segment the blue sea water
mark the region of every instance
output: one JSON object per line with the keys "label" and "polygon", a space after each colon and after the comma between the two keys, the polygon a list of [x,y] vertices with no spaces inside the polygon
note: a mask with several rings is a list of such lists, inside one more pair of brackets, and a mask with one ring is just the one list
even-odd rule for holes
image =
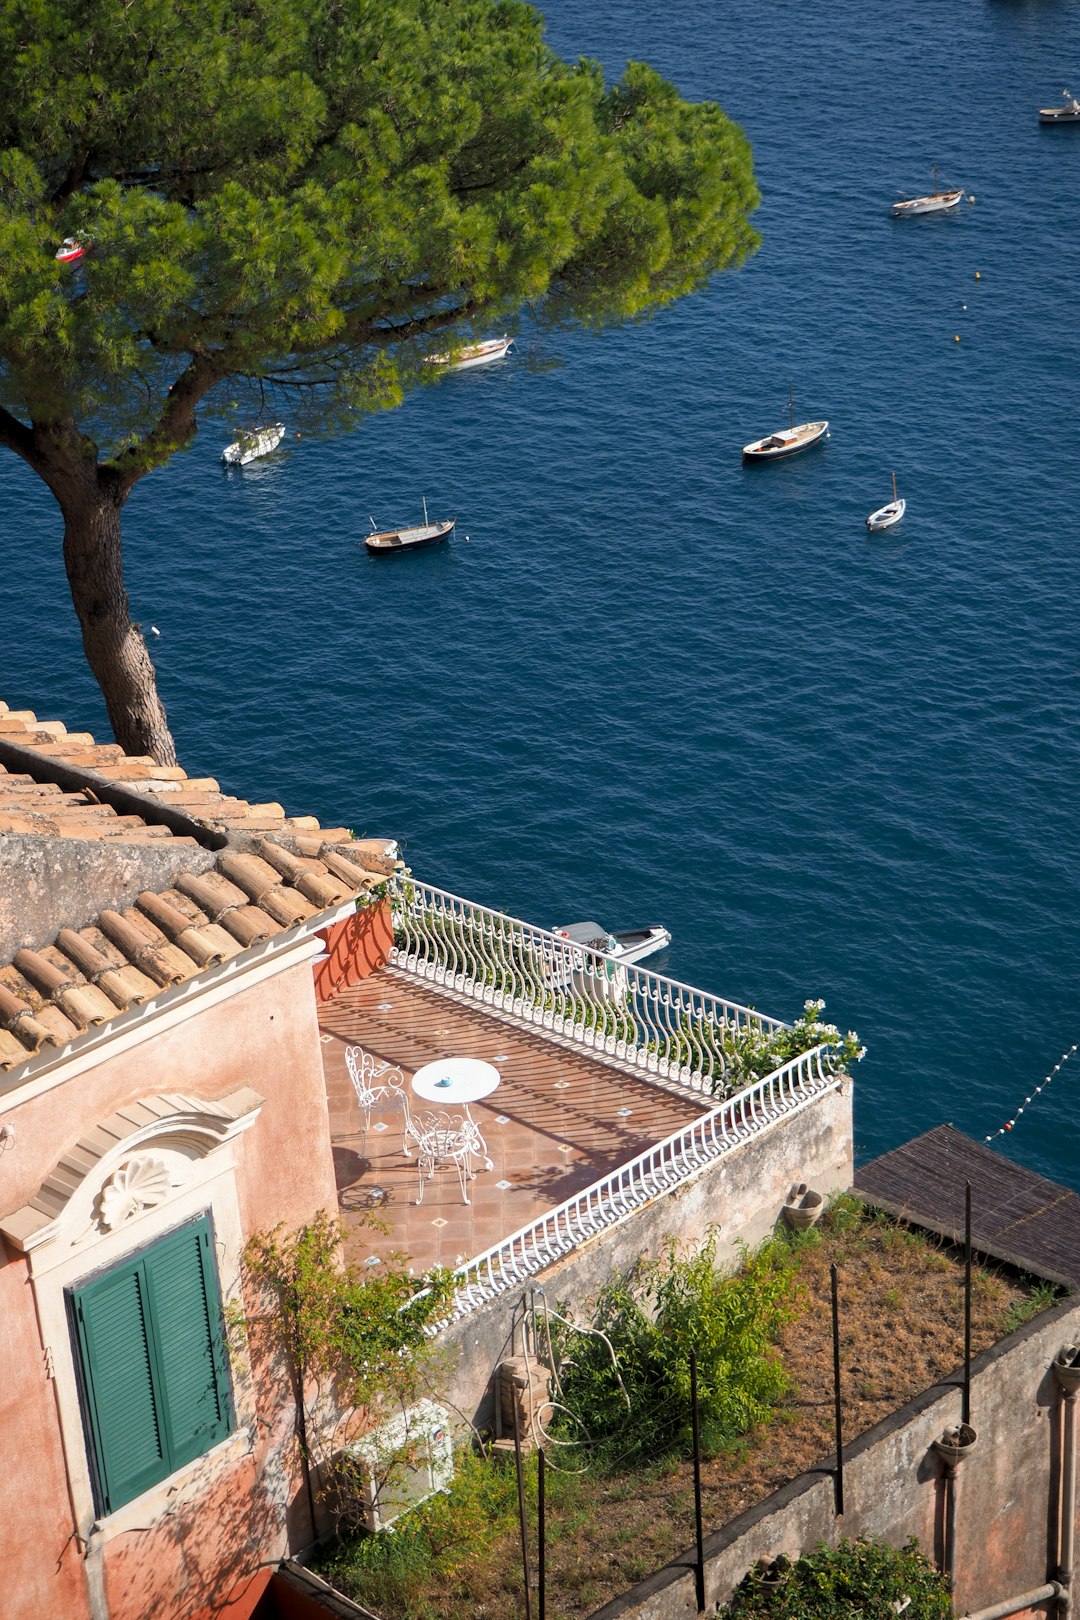
{"label": "blue sea water", "polygon": [[[397,410],[326,442],[304,439],[244,472],[223,473],[216,430],[137,489],[124,514],[133,616],[161,630],[151,645],[183,764],[246,796],[401,840],[419,877],[544,924],[593,916],[612,926],[660,919],[674,931],[667,972],[785,1017],[815,994],[871,1048],[857,1076],[857,1144],[864,1158],[946,1119],[978,1137],[997,1130],[1080,1034],[1076,973],[1080,942],[1080,694],[1077,490],[1080,341],[1075,275],[1080,174],[1080,128],[1040,129],[1034,112],[1080,78],[1078,0],[908,0],[751,8],[704,0],[552,0],[548,36],[563,56],[594,55],[616,76],[627,58],[648,60],[694,99],[717,99],[750,135],[761,192],[761,249],[748,264],[643,326],[538,339],[523,325],[516,355],[500,365],[447,377]],[[61,568],[59,518],[43,488],[10,455],[0,466],[0,522],[8,585],[0,600],[0,696],[107,736],[103,708],[85,666]],[[1080,1052],[999,1145],[1033,1168],[1079,1187]],[[372,513],[382,525],[416,519],[421,498],[460,521],[453,545],[392,561],[369,559],[359,543]],[[799,419],[829,417],[829,444],[787,464],[743,469],[740,445],[786,422],[789,378]],[[944,218],[893,222],[888,202],[930,188],[931,164],[977,199]],[[894,468],[909,514],[894,532],[869,537],[864,516],[888,498]]]}

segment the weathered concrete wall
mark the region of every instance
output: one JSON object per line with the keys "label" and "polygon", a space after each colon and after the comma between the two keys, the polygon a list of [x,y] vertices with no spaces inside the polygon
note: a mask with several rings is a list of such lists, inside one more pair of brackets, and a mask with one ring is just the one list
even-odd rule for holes
{"label": "weathered concrete wall", "polygon": [[[82,1437],[61,1431],[26,1261],[0,1246],[0,1558],[3,1620],[36,1620],[49,1613],[70,1620],[203,1620],[247,1620],[277,1558],[312,1539],[292,1438],[293,1406],[287,1380],[254,1374],[254,1424],[209,1457],[179,1494],[170,1480],[139,1498],[135,1522],[116,1535],[76,1521],[67,1488],[62,1433],[72,1453],[69,1463],[86,1475]],[[258,1230],[302,1224],[318,1209],[335,1210],[336,1196],[311,968],[306,960],[258,983],[4,1113],[16,1130],[12,1148],[0,1156],[0,1208],[6,1215],[29,1200],[65,1150],[120,1106],[152,1093],[190,1093],[210,1099],[248,1085],[267,1099],[255,1123],[232,1143],[239,1241]],[[51,1343],[53,1358],[73,1357],[70,1343]],[[138,1220],[131,1222],[130,1246],[141,1246]]]}
{"label": "weathered concrete wall", "polygon": [[[1055,1576],[1063,1404],[1050,1364],[1062,1347],[1080,1341],[1080,1303],[1074,1297],[1019,1330],[973,1362],[971,1419],[979,1439],[956,1476],[956,1614],[961,1615],[1039,1587]],[[725,1603],[749,1567],[783,1553],[793,1558],[823,1542],[834,1545],[844,1537],[871,1536],[899,1546],[914,1535],[927,1555],[941,1563],[944,1558],[944,1479],[931,1443],[961,1419],[959,1376],[954,1384],[936,1385],[845,1448],[844,1517],[835,1518],[831,1458],[822,1469],[809,1472],[706,1539],[706,1609]],[[697,1614],[691,1551],[596,1613],[594,1620],[677,1620]]]}
{"label": "weathered concrete wall", "polygon": [[827,1195],[850,1188],[853,1175],[851,1082],[846,1082],[794,1115],[780,1120],[714,1162],[679,1189],[648,1202],[618,1227],[608,1228],[553,1265],[448,1329],[439,1341],[455,1353],[443,1390],[464,1416],[481,1426],[490,1422],[492,1409],[491,1377],[499,1362],[521,1345],[520,1327],[533,1293],[541,1290],[552,1307],[559,1301],[582,1313],[612,1275],[631,1267],[641,1258],[659,1258],[671,1238],[685,1249],[698,1248],[711,1227],[717,1230],[719,1254],[736,1261],[739,1244],[756,1245],[774,1229],[791,1183],[802,1181]]}
{"label": "weathered concrete wall", "polygon": [[164,837],[153,843],[126,843],[121,840],[46,837],[5,832],[0,848],[0,961],[9,962],[19,948],[51,944],[62,927],[79,928],[94,921],[102,909],[129,906],[145,888],[158,892],[171,886],[179,872],[199,873],[213,866],[215,855],[190,840]]}

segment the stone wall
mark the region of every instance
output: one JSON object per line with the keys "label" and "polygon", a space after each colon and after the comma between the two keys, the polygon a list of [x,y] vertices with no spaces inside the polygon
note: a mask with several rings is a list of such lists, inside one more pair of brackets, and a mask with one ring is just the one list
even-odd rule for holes
{"label": "stone wall", "polygon": [[847,1080],[794,1115],[779,1120],[713,1162],[680,1188],[649,1201],[619,1225],[607,1228],[562,1259],[447,1329],[439,1340],[449,1353],[443,1394],[464,1418],[484,1427],[493,1417],[491,1378],[500,1361],[522,1348],[522,1332],[534,1295],[583,1313],[612,1274],[630,1268],[640,1257],[659,1258],[671,1238],[684,1249],[697,1249],[712,1227],[717,1231],[719,1253],[735,1263],[741,1244],[756,1245],[774,1229],[790,1186],[801,1181],[827,1195],[849,1189],[853,1179],[851,1082]]}
{"label": "stone wall", "polygon": [[143,890],[158,892],[170,886],[180,872],[199,873],[212,868],[216,856],[187,839],[163,837],[155,842],[127,843],[122,839],[45,837],[6,832],[0,842],[0,961],[9,962],[19,948],[50,945],[62,928],[80,928],[94,922],[102,909],[128,907]]}
{"label": "stone wall", "polygon": [[[959,1616],[1042,1586],[1056,1575],[1063,1404],[1050,1363],[1061,1349],[1080,1340],[1080,1304],[1075,1295],[1000,1342],[973,1361],[971,1420],[979,1438],[958,1469],[955,1484],[955,1611]],[[943,1564],[945,1487],[942,1467],[931,1444],[961,1417],[960,1375],[954,1382],[935,1386],[845,1447],[844,1517],[835,1517],[831,1458],[705,1539],[707,1613],[726,1601],[749,1567],[783,1553],[793,1558],[817,1545],[865,1535],[899,1546],[914,1535],[927,1555]],[[592,1620],[679,1620],[697,1614],[692,1550],[596,1613]]]}

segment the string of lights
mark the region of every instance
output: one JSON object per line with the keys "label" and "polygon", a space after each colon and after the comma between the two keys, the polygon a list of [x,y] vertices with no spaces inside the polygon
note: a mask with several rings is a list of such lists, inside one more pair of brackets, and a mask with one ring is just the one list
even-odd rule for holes
{"label": "string of lights", "polygon": [[1080,1041],[1065,1051],[1041,1083],[1032,1093],[1024,1098],[1023,1104],[1018,1107],[1013,1117],[1006,1122],[996,1131],[983,1138],[987,1143],[1013,1130],[1028,1105],[1032,1104],[1035,1098],[1050,1085],[1054,1077],[1080,1047]]}

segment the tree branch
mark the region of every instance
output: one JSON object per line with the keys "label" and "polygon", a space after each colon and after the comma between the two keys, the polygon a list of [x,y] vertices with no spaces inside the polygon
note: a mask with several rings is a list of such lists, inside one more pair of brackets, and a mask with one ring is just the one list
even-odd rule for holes
{"label": "tree branch", "polygon": [[194,356],[188,366],[172,386],[158,422],[138,443],[123,451],[113,463],[125,499],[135,483],[156,466],[169,459],[170,455],[193,437],[197,431],[196,408],[205,395],[224,374],[213,357],[206,352]]}
{"label": "tree branch", "polygon": [[4,408],[0,406],[0,446],[11,449],[36,471],[40,470],[35,452],[33,432]]}

